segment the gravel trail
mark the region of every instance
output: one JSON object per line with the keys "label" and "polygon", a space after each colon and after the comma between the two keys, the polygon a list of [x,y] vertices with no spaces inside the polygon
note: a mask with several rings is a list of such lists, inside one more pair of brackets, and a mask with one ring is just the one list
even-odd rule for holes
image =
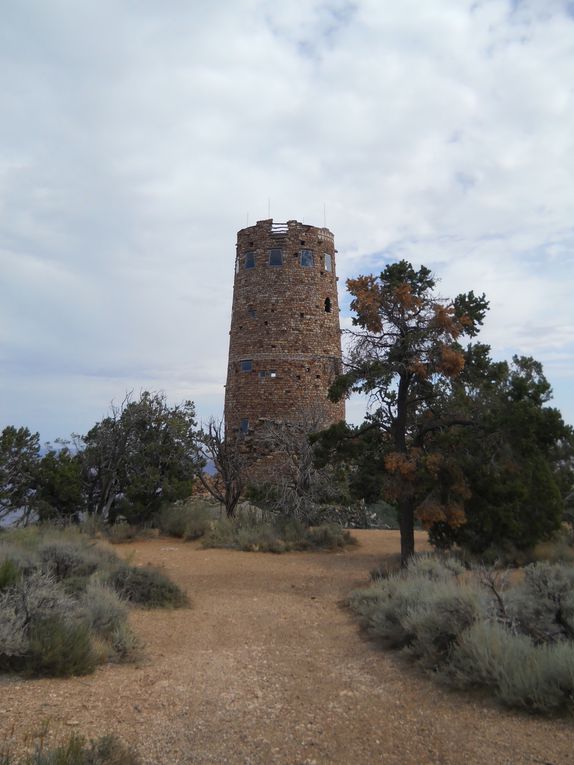
{"label": "gravel trail", "polygon": [[[368,584],[368,573],[385,556],[399,551],[398,532],[358,531],[359,547],[340,553],[294,553],[278,555],[202,549],[199,544],[163,539],[148,540],[114,548],[137,564],[151,563],[160,567],[190,593],[190,609],[162,612],[133,611],[131,622],[145,642],[145,660],[138,666],[105,666],[89,677],[60,680],[28,680],[0,676],[0,736],[17,752],[29,747],[43,726],[48,727],[48,739],[55,742],[74,730],[90,738],[114,732],[137,749],[145,764],[315,765],[330,763],[349,765],[574,765],[574,724],[572,719],[544,719],[504,710],[487,698],[443,690],[395,655],[384,652],[360,635],[355,621],[342,602],[352,588]],[[419,534],[417,543],[422,549],[425,535]]]}

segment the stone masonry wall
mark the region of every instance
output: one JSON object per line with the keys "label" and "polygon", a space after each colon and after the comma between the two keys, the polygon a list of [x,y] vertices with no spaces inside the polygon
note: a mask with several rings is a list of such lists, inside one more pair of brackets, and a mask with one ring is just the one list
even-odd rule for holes
{"label": "stone masonry wall", "polygon": [[[249,433],[253,433],[261,419],[291,420],[300,418],[301,414],[319,409],[325,412],[327,425],[345,418],[344,400],[333,405],[327,398],[328,388],[340,368],[341,347],[334,240],[331,231],[292,221],[275,225],[271,219],[238,231],[236,263],[225,404],[226,431],[233,432],[248,423]],[[280,249],[283,265],[270,265],[270,253]]]}

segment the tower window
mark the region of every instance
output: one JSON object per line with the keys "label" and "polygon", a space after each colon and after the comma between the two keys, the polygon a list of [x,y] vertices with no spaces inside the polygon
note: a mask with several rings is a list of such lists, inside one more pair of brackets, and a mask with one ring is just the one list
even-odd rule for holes
{"label": "tower window", "polygon": [[325,312],[330,313],[332,309],[331,301],[329,297],[325,298],[324,307]]}
{"label": "tower window", "polygon": [[330,272],[332,272],[332,257],[330,254],[326,253],[324,255],[324,267],[325,271]]}
{"label": "tower window", "polygon": [[253,251],[249,251],[245,253],[245,267],[246,269],[250,269],[255,267],[255,254]]}
{"label": "tower window", "polygon": [[252,361],[251,359],[247,359],[245,360],[241,360],[240,363],[240,367],[242,372],[248,372],[252,371]]}
{"label": "tower window", "polygon": [[300,252],[300,262],[301,266],[306,267],[313,267],[314,263],[313,252],[307,249],[302,249]]}
{"label": "tower window", "polygon": [[239,429],[242,434],[247,434],[249,430],[249,421],[246,417],[240,420],[240,425]]}
{"label": "tower window", "polygon": [[269,262],[268,260],[270,266],[283,266],[283,254],[282,249],[274,248],[269,251]]}
{"label": "tower window", "polygon": [[247,312],[249,317],[254,318],[256,317],[256,309],[252,307],[249,307]]}

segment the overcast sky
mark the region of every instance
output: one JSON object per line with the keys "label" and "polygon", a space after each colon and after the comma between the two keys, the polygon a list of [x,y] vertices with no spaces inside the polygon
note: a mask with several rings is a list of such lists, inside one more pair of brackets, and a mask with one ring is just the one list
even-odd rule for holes
{"label": "overcast sky", "polygon": [[[491,344],[497,359],[525,353],[542,361],[565,419],[574,421],[574,2],[563,0],[212,0],[0,0],[0,425],[26,425],[46,440],[88,430],[127,389],[165,390],[172,403],[191,397],[203,418],[222,413],[237,229],[268,217],[324,225],[335,233],[344,324],[349,322],[345,278],[380,270],[401,257],[434,269],[444,297],[468,290],[486,294],[492,305],[480,339]],[[353,420],[362,419],[361,402],[348,407]]]}

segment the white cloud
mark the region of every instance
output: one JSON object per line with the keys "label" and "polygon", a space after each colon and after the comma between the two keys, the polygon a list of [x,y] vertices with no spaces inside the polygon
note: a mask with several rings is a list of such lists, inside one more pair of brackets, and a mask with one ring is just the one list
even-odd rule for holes
{"label": "white cloud", "polygon": [[[492,304],[484,335],[498,354],[531,353],[545,362],[550,379],[572,380],[572,271],[574,182],[573,11],[572,3],[505,0],[381,3],[374,0],[275,3],[270,0],[240,0],[216,3],[86,2],[24,0],[4,6],[0,37],[0,86],[3,108],[0,137],[0,354],[5,371],[0,391],[0,423],[29,411],[28,425],[50,437],[88,428],[110,400],[132,387],[163,387],[175,400],[187,396],[200,400],[206,414],[222,409],[236,229],[266,216],[269,197],[273,217],[323,224],[323,204],[339,250],[339,277],[382,268],[389,258],[403,257],[433,267],[446,295],[462,291],[486,292]],[[574,421],[574,405],[565,384],[556,403]]]}

